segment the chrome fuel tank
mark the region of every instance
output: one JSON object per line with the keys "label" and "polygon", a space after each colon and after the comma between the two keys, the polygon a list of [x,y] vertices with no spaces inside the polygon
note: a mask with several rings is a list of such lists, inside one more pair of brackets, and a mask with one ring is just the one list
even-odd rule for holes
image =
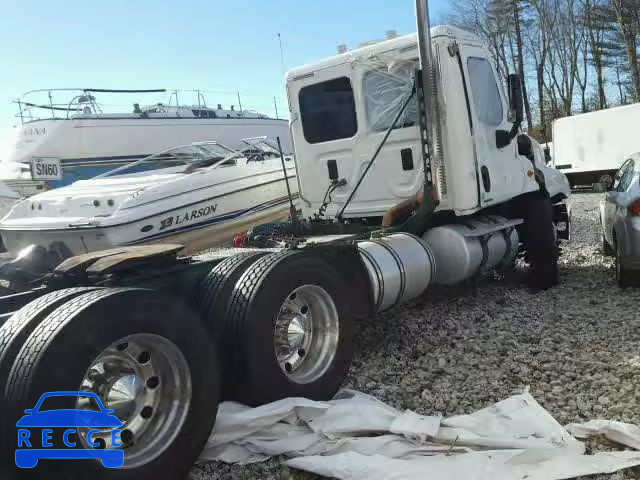
{"label": "chrome fuel tank", "polygon": [[476,275],[510,263],[518,252],[519,240],[515,225],[519,224],[522,220],[508,220],[502,217],[490,215],[467,219],[458,224],[451,224],[438,227],[428,230],[422,237],[429,246],[435,258],[437,270],[434,282],[441,285],[452,285],[470,278]]}
{"label": "chrome fuel tank", "polygon": [[407,233],[398,233],[387,236],[358,242],[361,257],[368,272],[372,288],[376,311],[383,311],[397,304],[417,297],[423,293],[436,275],[436,267],[433,255],[427,244],[420,237]]}

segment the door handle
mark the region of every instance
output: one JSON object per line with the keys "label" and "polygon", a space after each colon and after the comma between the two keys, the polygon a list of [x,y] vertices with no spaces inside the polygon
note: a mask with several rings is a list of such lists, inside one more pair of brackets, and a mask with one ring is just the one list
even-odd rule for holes
{"label": "door handle", "polygon": [[328,160],[327,163],[328,175],[330,180],[335,181],[339,179],[339,174],[336,160],[332,159],[333,160]]}
{"label": "door handle", "polygon": [[414,169],[414,166],[412,150],[411,148],[405,148],[400,151],[402,167],[404,171],[409,171]]}

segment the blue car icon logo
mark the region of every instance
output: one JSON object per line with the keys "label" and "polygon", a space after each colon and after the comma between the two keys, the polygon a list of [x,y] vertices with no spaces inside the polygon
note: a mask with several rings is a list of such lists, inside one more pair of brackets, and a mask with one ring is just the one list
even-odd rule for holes
{"label": "blue car icon logo", "polygon": [[[106,409],[99,398],[95,393],[85,392],[63,391],[65,392],[52,392],[43,394],[34,408],[25,410],[25,415],[17,422],[18,434],[18,447],[15,453],[16,465],[21,468],[34,468],[40,459],[99,459],[105,468],[120,468],[124,462],[124,452],[121,447],[120,434],[123,424],[114,414],[114,410]],[[73,409],[41,410],[42,405],[45,400],[54,397],[67,397],[86,398],[95,402],[100,410]],[[71,439],[75,437],[81,440],[86,448],[78,448],[77,442]],[[53,441],[59,446],[63,445],[67,448],[54,448]],[[110,448],[106,448],[106,440],[110,441]],[[55,428],[57,438],[53,438]]]}

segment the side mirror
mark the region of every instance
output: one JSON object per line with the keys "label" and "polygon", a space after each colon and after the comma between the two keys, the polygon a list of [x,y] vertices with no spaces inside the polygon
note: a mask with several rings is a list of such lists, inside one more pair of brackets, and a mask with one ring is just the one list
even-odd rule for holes
{"label": "side mirror", "polygon": [[603,175],[600,179],[600,183],[601,183],[605,186],[606,190],[611,190],[613,186],[613,178],[609,175]]}
{"label": "side mirror", "polygon": [[602,193],[607,192],[612,193],[613,182],[613,178],[609,175],[603,175],[597,182],[592,185],[592,189],[594,193]]}
{"label": "side mirror", "polygon": [[524,119],[522,86],[520,76],[517,74],[509,74],[507,77],[508,97],[509,105],[508,119],[510,122],[520,124]]}
{"label": "side mirror", "polygon": [[523,98],[522,87],[519,75],[515,74],[509,74],[507,79],[509,107],[508,116],[508,121],[513,123],[512,127],[510,131],[500,130],[496,130],[495,134],[496,138],[496,147],[500,149],[508,146],[517,134],[524,117],[523,106]]}
{"label": "side mirror", "polygon": [[607,185],[605,183],[601,182],[597,182],[592,184],[592,192],[595,193],[604,193],[608,191],[609,189]]}

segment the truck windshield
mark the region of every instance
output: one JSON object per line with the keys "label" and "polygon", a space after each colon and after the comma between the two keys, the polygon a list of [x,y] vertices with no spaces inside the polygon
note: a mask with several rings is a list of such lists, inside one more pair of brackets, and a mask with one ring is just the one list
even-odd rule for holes
{"label": "truck windshield", "polygon": [[167,150],[100,175],[94,178],[101,178],[128,175],[155,170],[166,170],[166,173],[189,173],[197,169],[214,166],[222,166],[235,165],[238,157],[243,157],[241,153],[217,143],[198,143],[174,148]]}

